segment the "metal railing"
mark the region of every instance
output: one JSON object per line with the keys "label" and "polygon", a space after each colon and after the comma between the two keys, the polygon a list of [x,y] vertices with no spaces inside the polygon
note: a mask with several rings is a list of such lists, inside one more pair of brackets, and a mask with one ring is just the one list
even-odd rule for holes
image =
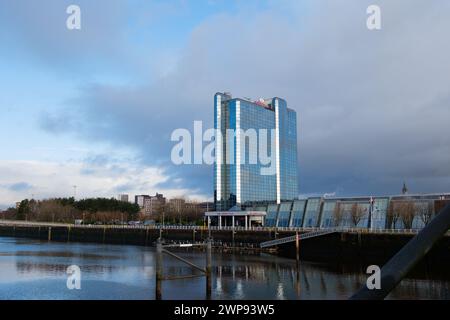
{"label": "metal railing", "polygon": [[[403,234],[414,235],[419,233],[423,229],[394,229],[372,228],[342,227],[261,227],[251,227],[235,226],[237,227],[229,226],[210,226],[209,229],[205,226],[197,226],[163,225],[120,225],[98,224],[80,224],[82,225],[64,223],[42,222],[38,222],[11,220],[0,220],[0,225],[8,226],[27,227],[39,226],[64,227],[77,228],[126,229],[151,229],[176,230],[192,230],[205,231],[209,230],[224,231],[250,231],[273,232],[299,232],[301,233],[319,231],[327,231],[353,233],[376,234]],[[450,231],[446,233],[450,236]]]}
{"label": "metal railing", "polygon": [[337,230],[323,230],[319,231],[315,231],[301,234],[283,238],[271,240],[260,243],[260,247],[263,248],[279,245],[296,241],[298,236],[298,240],[302,240],[326,235],[338,232]]}

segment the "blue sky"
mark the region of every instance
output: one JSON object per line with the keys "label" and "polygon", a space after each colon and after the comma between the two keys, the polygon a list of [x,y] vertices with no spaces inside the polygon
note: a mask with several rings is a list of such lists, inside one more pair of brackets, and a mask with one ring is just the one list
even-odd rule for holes
{"label": "blue sky", "polygon": [[[335,192],[341,195],[398,193],[405,179],[413,192],[450,192],[450,130],[445,122],[450,116],[449,68],[450,46],[447,40],[449,3],[441,0],[425,5],[418,1],[302,1],[212,0],[206,1],[70,0],[18,0],[0,2],[0,106],[2,116],[0,120],[0,207],[6,207],[25,197],[71,196],[76,184],[78,197],[161,192],[169,196],[187,196],[198,199],[212,199],[212,166],[173,166],[170,161],[170,133],[177,128],[191,128],[194,120],[203,120],[206,126],[212,124],[212,98],[216,91],[231,91],[234,96],[265,97],[282,96],[298,114],[300,190],[303,195]],[[366,29],[366,7],[376,2],[382,8],[382,30],[373,32]],[[68,4],[80,5],[83,29],[70,31],[65,27]]]}

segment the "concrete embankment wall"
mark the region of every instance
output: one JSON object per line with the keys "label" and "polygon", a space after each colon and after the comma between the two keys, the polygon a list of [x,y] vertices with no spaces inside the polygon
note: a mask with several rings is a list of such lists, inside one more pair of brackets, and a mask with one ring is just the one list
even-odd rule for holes
{"label": "concrete embankment wall", "polygon": [[[87,227],[45,226],[12,226],[0,225],[0,236],[19,237],[56,241],[85,242],[138,245],[152,245],[160,235],[159,229],[147,228],[115,228],[99,226]],[[231,245],[245,247],[252,246],[257,247],[261,242],[273,239],[275,234],[273,231],[235,231],[234,238],[232,231],[224,230],[211,230],[211,235],[215,242],[223,243],[224,245],[230,247]],[[186,241],[204,241],[208,236],[208,231],[204,230],[189,230],[167,229],[162,231],[162,235],[165,240],[181,242]],[[288,236],[294,234],[291,232],[284,233],[279,232],[278,237]]]}
{"label": "concrete embankment wall", "polygon": [[[315,261],[336,261],[356,258],[371,261],[386,261],[402,248],[408,241],[412,239],[413,235],[402,234],[346,233],[330,234],[300,241],[300,259]],[[114,228],[98,226],[89,227],[45,226],[12,226],[0,225],[0,236],[21,237],[55,241],[72,242],[86,242],[137,245],[149,246],[154,244],[160,233],[159,229],[147,228]],[[211,235],[215,243],[224,248],[229,247],[250,247],[257,248],[261,242],[294,235],[294,232],[282,231],[275,232],[267,230],[263,231],[235,231],[234,236],[232,230],[211,230]],[[182,242],[187,241],[204,241],[208,236],[208,230],[183,230],[167,229],[162,232],[163,238],[168,241]],[[430,261],[450,261],[450,237],[446,236],[435,246],[427,256]],[[278,247],[279,253],[284,256],[295,258],[295,243],[289,243]]]}
{"label": "concrete embankment wall", "polygon": [[45,240],[71,242],[86,242],[101,243],[118,244],[141,245],[151,245],[159,235],[158,230],[146,229],[114,228],[94,227],[90,228],[55,226],[0,226],[0,236],[4,236],[30,238]]}
{"label": "concrete embankment wall", "polygon": [[[344,260],[349,261],[355,260],[360,261],[366,261],[369,263],[377,263],[384,264],[415,236],[410,234],[356,233],[335,233],[312,239],[307,239],[300,242],[300,258],[315,261],[340,261]],[[439,241],[430,251],[425,258],[429,262],[450,262],[450,237],[446,236]],[[290,243],[279,247],[280,254],[288,257],[295,258],[295,244]]]}

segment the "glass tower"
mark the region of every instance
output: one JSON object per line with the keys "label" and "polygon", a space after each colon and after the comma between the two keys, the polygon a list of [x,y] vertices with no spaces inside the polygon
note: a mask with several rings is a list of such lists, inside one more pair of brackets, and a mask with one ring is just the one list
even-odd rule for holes
{"label": "glass tower", "polygon": [[235,206],[242,209],[259,204],[270,203],[282,204],[280,202],[298,199],[297,155],[297,135],[296,112],[288,108],[286,101],[280,98],[262,99],[253,102],[247,99],[232,98],[229,93],[217,93],[214,97],[214,124],[216,132],[215,146],[216,158],[214,169],[214,195],[216,210],[227,210]]}

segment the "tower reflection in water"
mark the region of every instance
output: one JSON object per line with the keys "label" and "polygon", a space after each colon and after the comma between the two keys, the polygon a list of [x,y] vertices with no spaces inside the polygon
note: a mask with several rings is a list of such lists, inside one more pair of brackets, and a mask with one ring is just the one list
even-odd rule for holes
{"label": "tower reflection in water", "polygon": [[[11,238],[0,238],[0,298],[31,299],[154,299],[155,273],[155,253],[153,248],[126,246],[113,246],[93,244],[43,243],[31,240],[24,241]],[[212,299],[346,299],[359,289],[366,280],[365,267],[357,263],[335,265],[314,263],[302,261],[297,270],[296,261],[271,255],[226,254],[217,253],[213,254]],[[450,299],[450,268],[440,268],[439,273],[435,269],[425,272],[421,271],[403,280],[388,298],[395,299]],[[163,286],[163,299],[205,299],[205,278],[196,278],[165,282]],[[73,264],[79,265],[82,272],[82,288],[81,292],[68,291],[65,286],[67,267]],[[188,275],[194,273],[191,268],[171,258],[166,258],[164,262],[164,273],[172,275]],[[179,255],[198,265],[205,265],[204,252],[180,251]]]}
{"label": "tower reflection in water", "polygon": [[[333,266],[322,264],[302,262],[298,271],[294,262],[283,259],[275,259],[275,262],[267,262],[265,258],[254,263],[250,261],[235,261],[228,265],[222,264],[214,268],[215,282],[214,294],[216,299],[346,299],[359,289],[361,285],[365,283],[367,276],[361,272],[362,268],[348,268],[348,266]],[[450,299],[450,281],[441,279],[416,279],[409,278],[403,280],[401,284],[392,292],[388,298],[393,299]]]}

